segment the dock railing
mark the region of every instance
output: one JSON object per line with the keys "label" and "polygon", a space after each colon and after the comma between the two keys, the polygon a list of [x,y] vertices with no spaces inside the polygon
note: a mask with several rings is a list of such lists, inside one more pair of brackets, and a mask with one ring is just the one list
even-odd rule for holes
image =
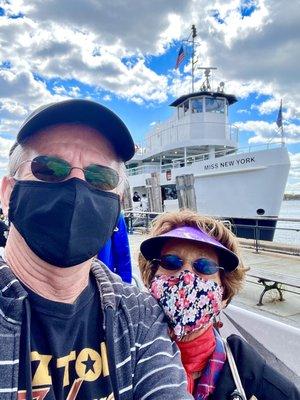
{"label": "dock railing", "polygon": [[[252,225],[240,223],[234,224],[229,218],[215,217],[217,219],[221,221],[234,233],[236,233],[237,228],[247,229],[254,232],[251,239],[247,238],[239,237],[240,244],[244,247],[252,248],[258,253],[261,251],[268,251],[281,253],[300,256],[300,219],[292,218],[261,218],[257,217],[255,221]],[[139,211],[140,210],[125,210],[124,214],[129,234],[138,233],[148,233],[151,227],[151,223],[156,217],[162,213]],[[273,241],[261,240],[262,234],[271,230],[275,232]],[[276,227],[273,226],[261,225],[260,220],[269,220],[276,223]]]}
{"label": "dock railing", "polygon": [[[253,234],[251,239],[244,238],[240,238],[241,245],[245,247],[253,247],[257,253],[263,250],[283,253],[293,255],[300,255],[300,219],[294,218],[285,218],[279,217],[268,218],[256,218],[255,222],[251,225],[247,225],[242,223],[234,224],[232,231],[235,232],[236,228],[245,229],[252,229]],[[274,231],[274,236],[273,241],[262,240],[263,233],[266,233]],[[261,220],[266,221],[266,220],[275,223],[275,226],[268,226],[263,223],[259,224]]]}
{"label": "dock railing", "polygon": [[158,217],[157,216],[162,214],[163,213],[149,212],[142,211],[136,210],[124,210],[124,217],[126,222],[127,228],[127,230],[129,234],[138,233],[148,233],[150,229],[150,225],[154,218]]}

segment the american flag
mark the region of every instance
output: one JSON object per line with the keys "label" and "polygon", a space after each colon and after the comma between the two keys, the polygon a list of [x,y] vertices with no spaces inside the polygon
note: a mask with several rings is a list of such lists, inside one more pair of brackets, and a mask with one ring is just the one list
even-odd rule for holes
{"label": "american flag", "polygon": [[175,69],[178,69],[179,65],[181,64],[184,59],[185,56],[183,48],[183,45],[181,45],[177,58],[176,63]]}

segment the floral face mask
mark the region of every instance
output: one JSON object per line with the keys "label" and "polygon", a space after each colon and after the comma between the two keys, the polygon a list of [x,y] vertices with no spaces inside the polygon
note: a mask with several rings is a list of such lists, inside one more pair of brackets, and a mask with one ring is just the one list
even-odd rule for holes
{"label": "floral face mask", "polygon": [[160,275],[155,277],[152,282],[150,290],[152,294],[158,301],[160,305],[163,309],[169,321],[169,325],[172,329],[177,340],[181,340],[185,335],[208,325],[214,316],[218,315],[222,308],[222,302],[223,288],[218,284],[211,280],[204,280],[199,276],[189,271],[183,271],[177,276]]}

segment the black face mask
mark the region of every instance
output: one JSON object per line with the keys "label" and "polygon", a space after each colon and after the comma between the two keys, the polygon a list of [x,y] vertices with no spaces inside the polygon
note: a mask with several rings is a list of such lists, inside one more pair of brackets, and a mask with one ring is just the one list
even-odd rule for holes
{"label": "black face mask", "polygon": [[14,225],[32,251],[43,260],[55,266],[68,267],[81,263],[95,256],[111,236],[116,225],[120,210],[119,195],[92,188],[89,184],[79,178],[72,178],[59,183],[49,183],[37,181],[16,181],[11,195],[9,207],[9,219]]}

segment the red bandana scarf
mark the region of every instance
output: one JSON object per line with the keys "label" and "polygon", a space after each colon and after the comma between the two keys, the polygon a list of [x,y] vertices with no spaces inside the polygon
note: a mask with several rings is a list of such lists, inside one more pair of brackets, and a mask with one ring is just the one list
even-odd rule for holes
{"label": "red bandana scarf", "polygon": [[[176,342],[181,352],[181,359],[187,374],[188,382],[188,391],[193,394],[196,400],[204,400],[208,398],[209,394],[213,392],[220,372],[226,359],[226,354],[222,340],[218,333],[211,326],[208,330],[194,340],[187,342]],[[201,372],[201,377],[195,380],[193,377],[193,372]]]}
{"label": "red bandana scarf", "polygon": [[198,372],[203,370],[206,365],[216,346],[216,342],[213,330],[212,324],[204,333],[195,339],[191,341],[185,342],[180,341],[176,341],[181,353],[181,359],[184,367],[187,374],[188,382],[188,389],[190,393],[193,393],[194,383],[193,373]]}

